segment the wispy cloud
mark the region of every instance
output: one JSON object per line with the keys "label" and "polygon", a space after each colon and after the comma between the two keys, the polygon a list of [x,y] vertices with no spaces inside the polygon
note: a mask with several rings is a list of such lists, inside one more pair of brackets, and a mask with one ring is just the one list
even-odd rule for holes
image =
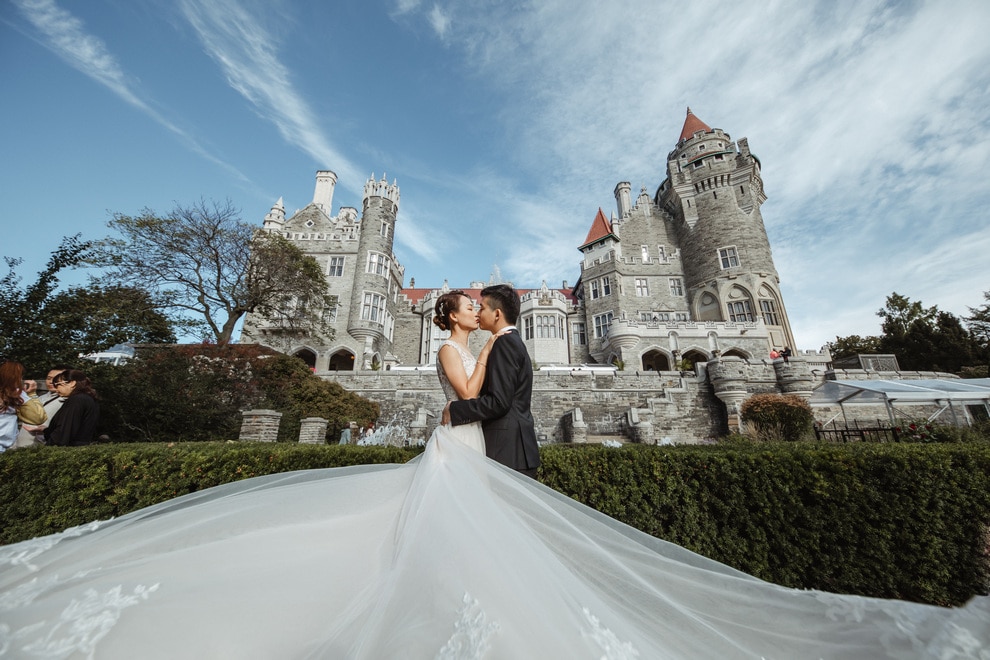
{"label": "wispy cloud", "polygon": [[451,20],[449,16],[438,4],[434,4],[428,15],[430,24],[437,36],[443,39],[446,35],[450,27]]}
{"label": "wispy cloud", "polygon": [[219,166],[240,180],[248,181],[247,177],[236,168],[222,160],[201,145],[194,137],[165,117],[148,103],[134,88],[130,80],[104,42],[87,30],[84,22],[51,0],[13,0],[23,15],[40,32],[42,44],[53,52],[69,65],[103,85],[128,104],[136,108],[181,139],[183,143],[195,153]]}
{"label": "wispy cloud", "polygon": [[342,185],[354,189],[363,184],[365,175],[335,147],[325,133],[306,99],[298,92],[292,81],[292,73],[280,60],[277,49],[278,44],[269,26],[244,8],[241,3],[231,0],[182,0],[180,7],[182,14],[194,29],[206,51],[220,66],[230,86],[250,102],[261,116],[273,123],[285,141],[311,156],[319,167],[330,167],[336,172]]}

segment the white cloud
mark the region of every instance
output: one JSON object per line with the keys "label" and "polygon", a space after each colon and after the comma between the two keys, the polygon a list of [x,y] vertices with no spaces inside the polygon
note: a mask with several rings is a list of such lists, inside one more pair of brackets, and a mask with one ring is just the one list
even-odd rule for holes
{"label": "white cloud", "polygon": [[157,111],[135,90],[114,56],[101,39],[87,31],[83,21],[59,6],[52,0],[14,0],[25,17],[44,37],[41,43],[55,53],[69,65],[103,85],[124,101],[142,112],[181,139],[186,146],[205,159],[219,166],[241,181],[248,181],[247,177],[236,168],[218,157],[200,144],[198,140]]}
{"label": "white cloud", "polygon": [[342,186],[357,191],[365,180],[359,169],[331,143],[306,100],[296,89],[292,82],[292,73],[279,59],[276,40],[267,25],[234,0],[182,0],[180,7],[183,15],[196,32],[205,50],[222,69],[230,86],[251,103],[263,118],[272,122],[286,142],[309,154],[320,167],[333,167]]}
{"label": "white cloud", "polygon": [[437,36],[442,39],[446,36],[449,29],[451,20],[448,14],[438,5],[434,4],[428,15],[430,24]]}

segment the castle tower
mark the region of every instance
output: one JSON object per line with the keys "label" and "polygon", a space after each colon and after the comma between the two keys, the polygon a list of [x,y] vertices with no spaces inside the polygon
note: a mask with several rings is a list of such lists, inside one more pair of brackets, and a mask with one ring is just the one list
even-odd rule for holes
{"label": "castle tower", "polygon": [[332,202],[337,176],[334,172],[327,170],[321,170],[316,172],[316,181],[313,200],[313,204],[319,207],[328,217],[332,217]]}
{"label": "castle tower", "polygon": [[631,208],[631,184],[628,182],[619,182],[614,189],[614,194],[616,199],[618,216],[621,219],[629,215]]}
{"label": "castle tower", "polygon": [[395,262],[393,251],[394,232],[399,203],[399,188],[394,180],[390,185],[384,175],[380,181],[376,181],[373,173],[365,185],[357,253],[358,259],[351,299],[347,332],[353,337],[364,341],[364,368],[372,368],[373,356],[381,358],[390,350],[396,315],[396,296],[402,284],[401,271]]}
{"label": "castle tower", "polygon": [[264,218],[263,228],[267,230],[279,231],[284,227],[285,221],[285,210],[282,196],[276,203]]}
{"label": "castle tower", "polygon": [[656,194],[656,202],[673,216],[682,256],[685,281],[692,317],[699,321],[763,321],[767,327],[771,347],[795,346],[779,288],[779,280],[759,207],[767,199],[763,190],[760,161],[751,154],[745,138],[739,140],[738,149],[728,134],[703,122],[689,109],[676,148],[668,155],[667,177]]}

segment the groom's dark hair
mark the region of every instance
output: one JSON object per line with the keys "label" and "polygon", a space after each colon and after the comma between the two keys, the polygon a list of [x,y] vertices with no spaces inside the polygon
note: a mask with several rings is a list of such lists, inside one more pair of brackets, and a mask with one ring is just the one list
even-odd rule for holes
{"label": "groom's dark hair", "polygon": [[507,322],[511,325],[515,325],[518,319],[520,308],[520,300],[518,294],[510,285],[504,284],[499,284],[486,287],[481,291],[481,297],[489,299],[489,306],[493,309],[497,309],[501,310]]}

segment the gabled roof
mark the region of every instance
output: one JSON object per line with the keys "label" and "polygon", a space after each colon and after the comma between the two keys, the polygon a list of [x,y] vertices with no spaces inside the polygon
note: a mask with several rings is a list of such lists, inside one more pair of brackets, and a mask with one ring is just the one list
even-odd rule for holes
{"label": "gabled roof", "polygon": [[709,132],[713,130],[695,115],[688,106],[685,121],[679,138],[678,143],[692,137],[696,131],[701,131]]}
{"label": "gabled roof", "polygon": [[579,248],[583,250],[587,246],[608,236],[613,235],[611,223],[609,221],[600,207],[584,242]]}

